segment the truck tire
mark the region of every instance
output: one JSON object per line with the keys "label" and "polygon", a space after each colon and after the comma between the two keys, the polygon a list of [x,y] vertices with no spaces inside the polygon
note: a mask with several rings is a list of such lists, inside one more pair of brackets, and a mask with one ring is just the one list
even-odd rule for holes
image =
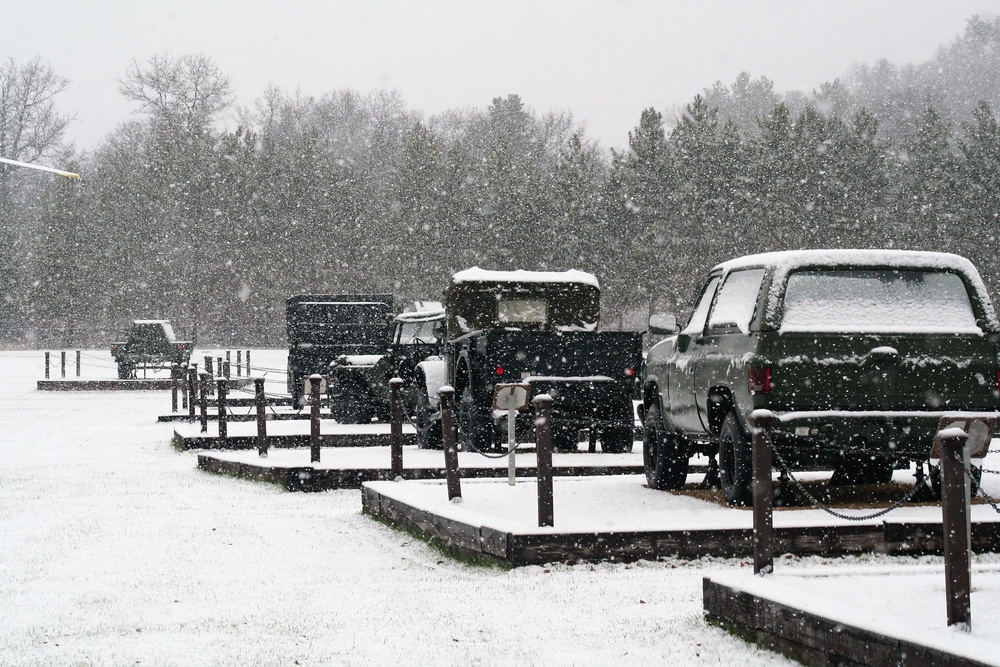
{"label": "truck tire", "polygon": [[471,386],[462,389],[457,411],[458,438],[466,451],[485,451],[491,447],[492,443],[490,423],[482,418],[472,395]]}
{"label": "truck tire", "polygon": [[[934,497],[940,500],[942,493],[941,470],[940,466],[928,464],[930,484]],[[978,494],[981,482],[982,470],[980,466],[971,465],[970,493],[970,497],[973,498]]]}
{"label": "truck tire", "polygon": [[751,446],[748,437],[744,433],[734,412],[730,412],[726,416],[721,427],[718,440],[719,450],[718,454],[720,481],[724,497],[729,504],[735,506],[746,506],[752,504],[752,471]]}
{"label": "truck tire", "polygon": [[606,453],[628,453],[633,450],[634,428],[630,426],[619,426],[604,427],[600,432],[601,450]]}
{"label": "truck tire", "polygon": [[434,416],[435,411],[431,405],[425,389],[419,389],[417,394],[416,411],[416,432],[418,449],[443,449],[443,439],[440,415]]}
{"label": "truck tire", "polygon": [[687,476],[689,459],[683,448],[681,439],[677,434],[667,431],[661,420],[658,406],[654,405],[647,410],[643,424],[643,464],[648,486],[657,490],[671,490],[683,487]]}
{"label": "truck tire", "polygon": [[366,424],[371,422],[375,412],[370,396],[367,390],[354,384],[341,384],[339,392],[331,397],[330,412],[333,419],[342,424]]}

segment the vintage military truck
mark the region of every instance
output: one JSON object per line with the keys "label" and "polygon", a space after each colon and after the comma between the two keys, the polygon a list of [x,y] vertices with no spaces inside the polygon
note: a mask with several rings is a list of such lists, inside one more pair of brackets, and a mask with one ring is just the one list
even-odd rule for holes
{"label": "vintage military truck", "polygon": [[[564,451],[577,449],[581,429],[587,429],[601,444],[602,451],[620,453],[632,450],[635,420],[632,400],[641,368],[643,332],[598,331],[601,289],[595,276],[582,272],[489,271],[475,268],[454,274],[445,294],[445,327],[442,359],[431,358],[416,366],[418,445],[425,447],[441,447],[441,432],[437,390],[446,383],[456,391],[458,438],[468,450],[487,450],[505,443],[507,411],[492,410],[496,384],[521,383],[528,384],[532,395],[546,393],[553,397],[553,446]],[[517,440],[534,440],[534,420],[530,410],[519,414],[515,426]]]}
{"label": "vintage military truck", "polygon": [[342,355],[377,355],[383,352],[389,341],[394,310],[394,300],[392,294],[324,294],[320,295],[299,295],[288,298],[286,304],[286,328],[288,344],[288,372],[287,385],[295,409],[302,407],[302,381],[305,376],[327,373],[332,362]]}
{"label": "vintage military truck", "polygon": [[178,340],[169,320],[135,320],[132,324],[127,340],[111,343],[111,353],[118,366],[118,378],[123,379],[132,379],[137,377],[137,370],[158,369],[169,368],[173,363],[181,364],[188,363],[194,347],[194,340]]}
{"label": "vintage military truck", "polygon": [[[834,469],[834,479],[849,483],[888,482],[895,468],[927,462],[932,441],[941,420],[954,413],[995,414],[1000,404],[1000,324],[978,272],[970,262],[953,254],[886,250],[806,250],[752,255],[725,262],[708,271],[689,320],[679,331],[672,314],[653,315],[649,332],[671,336],[649,349],[643,374],[644,462],[649,487],[672,490],[684,484],[692,454],[717,455],[721,488],[730,504],[749,504],[752,499],[750,417],[754,410],[766,410],[777,419],[772,431],[777,467]],[[937,467],[930,468],[933,487]]]}
{"label": "vintage military truck", "polygon": [[404,381],[401,396],[405,412],[410,415],[416,404],[416,396],[414,380],[417,365],[430,357],[439,355],[441,343],[438,336],[443,327],[445,312],[440,302],[416,302],[414,311],[402,313],[395,318],[391,344],[381,355],[340,355],[330,367],[330,408],[332,417],[340,423],[367,423],[373,420],[384,421],[389,420],[390,402],[389,380],[396,376]]}

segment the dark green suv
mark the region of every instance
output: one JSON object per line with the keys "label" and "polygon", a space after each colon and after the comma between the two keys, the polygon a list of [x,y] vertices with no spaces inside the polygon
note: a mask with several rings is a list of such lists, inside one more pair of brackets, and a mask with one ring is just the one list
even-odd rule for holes
{"label": "dark green suv", "polygon": [[754,409],[770,409],[778,419],[772,435],[780,460],[793,469],[832,469],[845,481],[868,483],[888,481],[894,469],[926,461],[941,416],[956,412],[995,412],[999,405],[1000,325],[978,272],[968,260],[952,254],[885,250],[808,250],[750,255],[718,265],[709,272],[688,323],[678,331],[672,314],[654,315],[650,320],[650,332],[671,335],[648,351],[643,377],[644,461],[649,486],[660,489],[679,488],[685,481],[690,455],[718,456],[720,484],[729,503],[746,505],[751,499],[749,416]]}

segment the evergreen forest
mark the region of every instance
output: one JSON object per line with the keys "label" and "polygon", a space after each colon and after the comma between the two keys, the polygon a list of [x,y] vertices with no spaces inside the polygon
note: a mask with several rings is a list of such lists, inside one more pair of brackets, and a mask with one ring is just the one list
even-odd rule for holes
{"label": "evergreen forest", "polygon": [[[974,18],[926,64],[862,64],[816,90],[779,93],[765,76],[740,75],[732,84],[716,83],[678,110],[636,109],[636,124],[624,149],[602,148],[569,113],[538,113],[516,94],[495,97],[485,108],[465,108],[427,117],[392,91],[335,90],[313,98],[270,87],[248,108],[234,108],[230,80],[206,55],[156,56],[122,72],[120,90],[137,111],[90,152],[62,143],[72,114],[58,107],[58,94],[70,84],[41,60],[0,62],[0,157],[29,162],[53,163],[83,175],[76,181],[0,164],[0,347],[105,346],[137,318],[170,318],[180,330],[197,330],[201,345],[284,346],[284,303],[292,294],[393,292],[399,305],[415,299],[439,299],[451,273],[467,268],[589,271],[602,281],[604,328],[643,329],[650,312],[686,313],[700,277],[717,262],[748,253],[799,248],[848,247],[938,250],[959,253],[975,262],[995,300],[1000,294],[997,254],[1000,222],[1000,19]],[[239,119],[225,129],[222,118]]]}

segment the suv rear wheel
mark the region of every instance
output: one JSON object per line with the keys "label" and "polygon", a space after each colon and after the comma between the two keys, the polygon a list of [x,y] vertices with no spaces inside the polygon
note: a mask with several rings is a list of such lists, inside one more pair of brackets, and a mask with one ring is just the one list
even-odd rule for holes
{"label": "suv rear wheel", "polygon": [[734,412],[730,412],[725,417],[719,435],[719,469],[721,486],[725,499],[733,506],[744,506],[752,504],[752,471],[751,446],[748,437],[744,433]]}

